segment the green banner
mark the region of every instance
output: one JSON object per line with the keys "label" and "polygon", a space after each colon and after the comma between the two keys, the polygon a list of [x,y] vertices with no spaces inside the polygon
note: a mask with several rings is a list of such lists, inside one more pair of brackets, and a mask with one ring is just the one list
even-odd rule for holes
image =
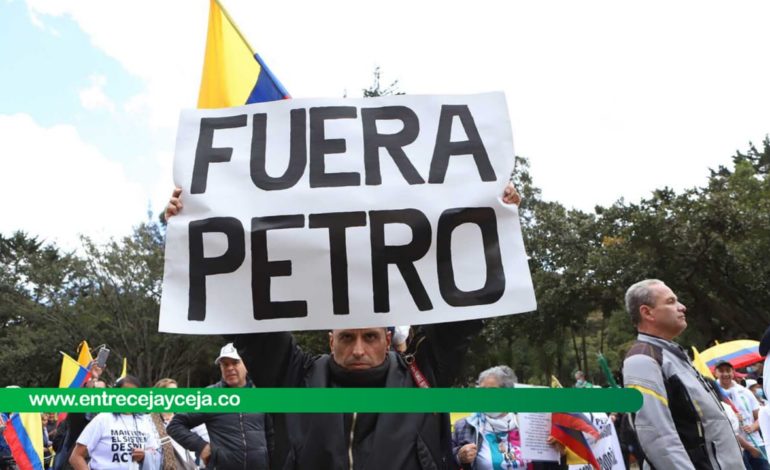
{"label": "green banner", "polygon": [[230,412],[307,412],[316,413],[371,412],[406,413],[436,412],[636,412],[642,406],[642,396],[638,391],[630,389],[468,388],[266,388],[231,389],[227,388],[187,389],[93,389],[16,388],[0,390],[1,412]]}

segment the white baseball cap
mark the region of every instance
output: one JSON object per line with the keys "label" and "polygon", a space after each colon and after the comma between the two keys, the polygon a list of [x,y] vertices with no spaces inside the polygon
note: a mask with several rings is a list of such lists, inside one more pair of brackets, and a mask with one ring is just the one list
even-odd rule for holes
{"label": "white baseball cap", "polygon": [[758,384],[758,382],[756,380],[752,379],[746,379],[746,388],[750,389],[753,386]]}
{"label": "white baseball cap", "polygon": [[219,365],[220,361],[224,358],[229,358],[241,361],[241,357],[239,355],[237,350],[232,343],[228,343],[220,349],[220,354],[215,361],[215,365]]}

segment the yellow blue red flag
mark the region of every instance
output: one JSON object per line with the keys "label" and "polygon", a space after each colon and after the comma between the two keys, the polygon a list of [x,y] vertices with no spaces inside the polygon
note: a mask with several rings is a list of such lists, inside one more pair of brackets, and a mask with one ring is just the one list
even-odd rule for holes
{"label": "yellow blue red flag", "polygon": [[88,378],[88,370],[80,364],[73,358],[65,353],[62,353],[62,365],[60,375],[59,388],[79,388],[85,383]]}
{"label": "yellow blue red flag", "polygon": [[12,455],[19,470],[43,470],[43,446],[42,423],[40,413],[13,413],[7,414],[3,413],[0,418],[4,423],[3,437],[7,443]]}
{"label": "yellow blue red flag", "polygon": [[204,63],[197,108],[221,108],[290,98],[289,94],[267,67],[262,59],[253,50],[218,0],[210,0],[210,11]]}
{"label": "yellow blue red flag", "polygon": [[551,436],[565,447],[567,454],[567,463],[571,465],[580,465],[589,464],[596,470],[600,470],[600,466],[594,455],[592,450],[583,433],[589,434],[595,439],[599,439],[600,435],[598,431],[588,418],[581,413],[552,413],[552,417]]}

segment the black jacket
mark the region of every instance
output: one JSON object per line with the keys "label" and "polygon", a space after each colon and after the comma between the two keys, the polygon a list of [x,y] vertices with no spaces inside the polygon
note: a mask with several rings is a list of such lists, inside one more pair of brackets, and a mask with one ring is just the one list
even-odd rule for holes
{"label": "black jacket", "polygon": [[[276,441],[272,470],[308,469],[329,470],[441,470],[449,468],[449,457],[451,453],[451,434],[448,414],[432,413],[428,414],[286,414],[274,416]],[[266,333],[237,336],[235,343],[255,385],[259,387],[339,387],[331,380],[329,362],[333,359],[328,355],[312,356],[302,351],[289,333]],[[469,321],[423,326],[426,339],[415,353],[416,362],[431,386],[450,386],[460,370],[461,361],[472,338],[483,326],[482,320]],[[384,382],[386,387],[416,387],[411,375],[401,356],[390,352]]]}
{"label": "black jacket", "polygon": [[[269,416],[261,413],[248,414],[240,413],[181,413],[175,415],[167,427],[167,434],[183,447],[199,455],[206,445],[205,441],[190,429],[205,423],[210,438],[211,456],[207,468],[225,470],[267,470],[272,449],[272,423]],[[222,381],[211,387],[228,387]]]}

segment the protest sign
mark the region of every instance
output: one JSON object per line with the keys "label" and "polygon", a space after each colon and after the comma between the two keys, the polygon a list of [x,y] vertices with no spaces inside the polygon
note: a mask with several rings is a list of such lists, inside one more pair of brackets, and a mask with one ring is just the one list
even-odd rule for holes
{"label": "protest sign", "polygon": [[168,222],[160,331],[196,334],[209,334],[366,327],[443,322],[532,311],[536,308],[516,207],[502,202],[501,197],[513,166],[514,153],[504,94],[493,93],[467,96],[393,96],[370,99],[288,100],[215,110],[189,110],[181,113],[174,168],[175,183],[182,188],[183,211]]}
{"label": "protest sign", "polygon": [[[599,439],[595,440],[589,436],[587,437],[593,453],[602,470],[626,470],[616,430],[613,424],[606,413],[586,413],[600,433]],[[569,470],[593,470],[590,464],[582,464],[580,465],[570,465]]]}
{"label": "protest sign", "polygon": [[521,437],[521,455],[525,460],[532,461],[553,461],[558,462],[560,459],[559,451],[554,447],[546,443],[551,432],[551,413],[520,413],[517,415]]}

